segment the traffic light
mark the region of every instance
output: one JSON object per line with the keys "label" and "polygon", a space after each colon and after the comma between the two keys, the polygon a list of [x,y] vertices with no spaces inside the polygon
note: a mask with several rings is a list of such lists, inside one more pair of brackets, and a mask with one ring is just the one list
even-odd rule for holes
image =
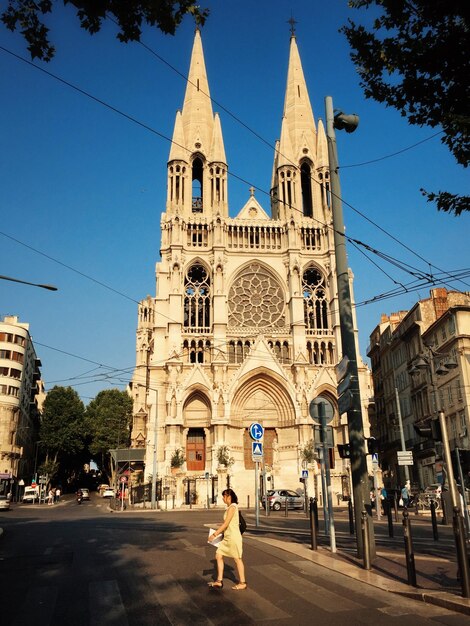
{"label": "traffic light", "polygon": [[370,455],[379,453],[378,452],[378,442],[376,438],[374,437],[371,437],[367,438],[367,454],[371,454]]}
{"label": "traffic light", "polygon": [[431,419],[426,426],[420,426],[414,425],[414,429],[418,435],[424,438],[432,439],[435,441],[442,441],[442,435],[440,423],[438,419]]}
{"label": "traffic light", "polygon": [[344,459],[345,458],[350,458],[350,445],[349,443],[347,444],[337,444],[337,447],[340,458]]}

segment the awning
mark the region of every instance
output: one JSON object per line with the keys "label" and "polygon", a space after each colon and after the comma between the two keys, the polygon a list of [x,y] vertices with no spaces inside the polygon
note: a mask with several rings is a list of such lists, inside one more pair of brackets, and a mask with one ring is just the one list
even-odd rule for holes
{"label": "awning", "polygon": [[139,448],[128,448],[124,449],[118,449],[110,450],[111,456],[115,463],[128,462],[143,462],[145,458],[145,449]]}

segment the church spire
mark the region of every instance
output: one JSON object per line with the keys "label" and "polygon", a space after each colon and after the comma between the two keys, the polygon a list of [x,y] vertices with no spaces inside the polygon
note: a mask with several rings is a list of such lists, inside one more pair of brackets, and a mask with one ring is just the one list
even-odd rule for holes
{"label": "church spire", "polygon": [[169,214],[183,213],[187,216],[197,213],[208,217],[216,213],[228,214],[227,191],[227,167],[221,127],[218,115],[213,114],[200,31],[196,29],[182,111],[177,113],[168,165],[168,190],[167,209]]}
{"label": "church spire", "polygon": [[320,191],[316,176],[317,160],[317,132],[295,34],[295,20],[290,19],[291,30],[289,60],[280,140],[276,148],[271,196],[272,200],[272,214],[275,219],[287,220],[292,217],[297,221],[306,218],[321,219],[323,210]]}

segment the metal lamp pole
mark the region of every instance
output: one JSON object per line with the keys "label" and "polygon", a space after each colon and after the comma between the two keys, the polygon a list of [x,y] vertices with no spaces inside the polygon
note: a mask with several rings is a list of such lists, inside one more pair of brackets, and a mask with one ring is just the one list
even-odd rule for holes
{"label": "metal lamp pole", "polygon": [[52,291],[56,291],[59,289],[58,288],[52,285],[46,284],[38,284],[6,276],[2,275],[0,275],[0,279],[23,284],[37,287]]}
{"label": "metal lamp pole", "polygon": [[326,119],[326,129],[330,170],[331,199],[334,233],[337,285],[342,349],[343,355],[349,358],[349,369],[351,376],[350,391],[353,396],[347,413],[350,449],[350,454],[353,488],[356,535],[358,556],[363,556],[364,548],[362,536],[360,530],[363,509],[366,509],[370,552],[371,559],[375,557],[375,541],[371,511],[362,414],[353,319],[344,227],[335,132],[335,128],[353,132],[358,124],[358,116],[334,115],[332,98],[328,95],[325,99]]}
{"label": "metal lamp pole", "polygon": [[158,423],[157,425],[158,417],[158,391],[154,389],[155,395],[155,421],[154,432],[153,455],[152,484],[151,495],[151,509],[156,509],[156,502],[157,480],[157,441]]}

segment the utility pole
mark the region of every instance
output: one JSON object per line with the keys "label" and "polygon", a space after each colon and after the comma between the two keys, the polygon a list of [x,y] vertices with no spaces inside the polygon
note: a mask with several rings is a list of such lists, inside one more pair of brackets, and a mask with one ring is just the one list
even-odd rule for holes
{"label": "utility pole", "polygon": [[[394,388],[395,392],[395,396],[397,408],[397,417],[399,426],[401,445],[401,450],[406,452],[406,447],[405,442],[403,426],[399,396],[399,393],[396,384]],[[409,469],[408,465],[404,465],[405,482],[408,483],[409,479],[410,481]]]}
{"label": "utility pole", "polygon": [[371,558],[375,558],[375,541],[370,500],[369,482],[367,468],[358,371],[348,267],[339,175],[335,131],[335,127],[352,133],[358,125],[358,116],[348,116],[341,113],[334,116],[332,98],[328,95],[325,99],[328,151],[330,169],[331,203],[333,220],[340,329],[343,355],[348,357],[351,380],[350,388],[351,398],[350,407],[347,411],[354,504],[355,524],[358,556],[362,558],[364,550],[361,529],[362,511],[366,509],[369,534],[369,549]]}
{"label": "utility pole", "polygon": [[151,500],[151,509],[156,509],[156,498],[157,476],[157,443],[158,421],[158,391],[154,389],[155,398],[155,402],[154,407],[155,407],[154,416],[155,416],[154,427],[153,457],[152,479]]}

